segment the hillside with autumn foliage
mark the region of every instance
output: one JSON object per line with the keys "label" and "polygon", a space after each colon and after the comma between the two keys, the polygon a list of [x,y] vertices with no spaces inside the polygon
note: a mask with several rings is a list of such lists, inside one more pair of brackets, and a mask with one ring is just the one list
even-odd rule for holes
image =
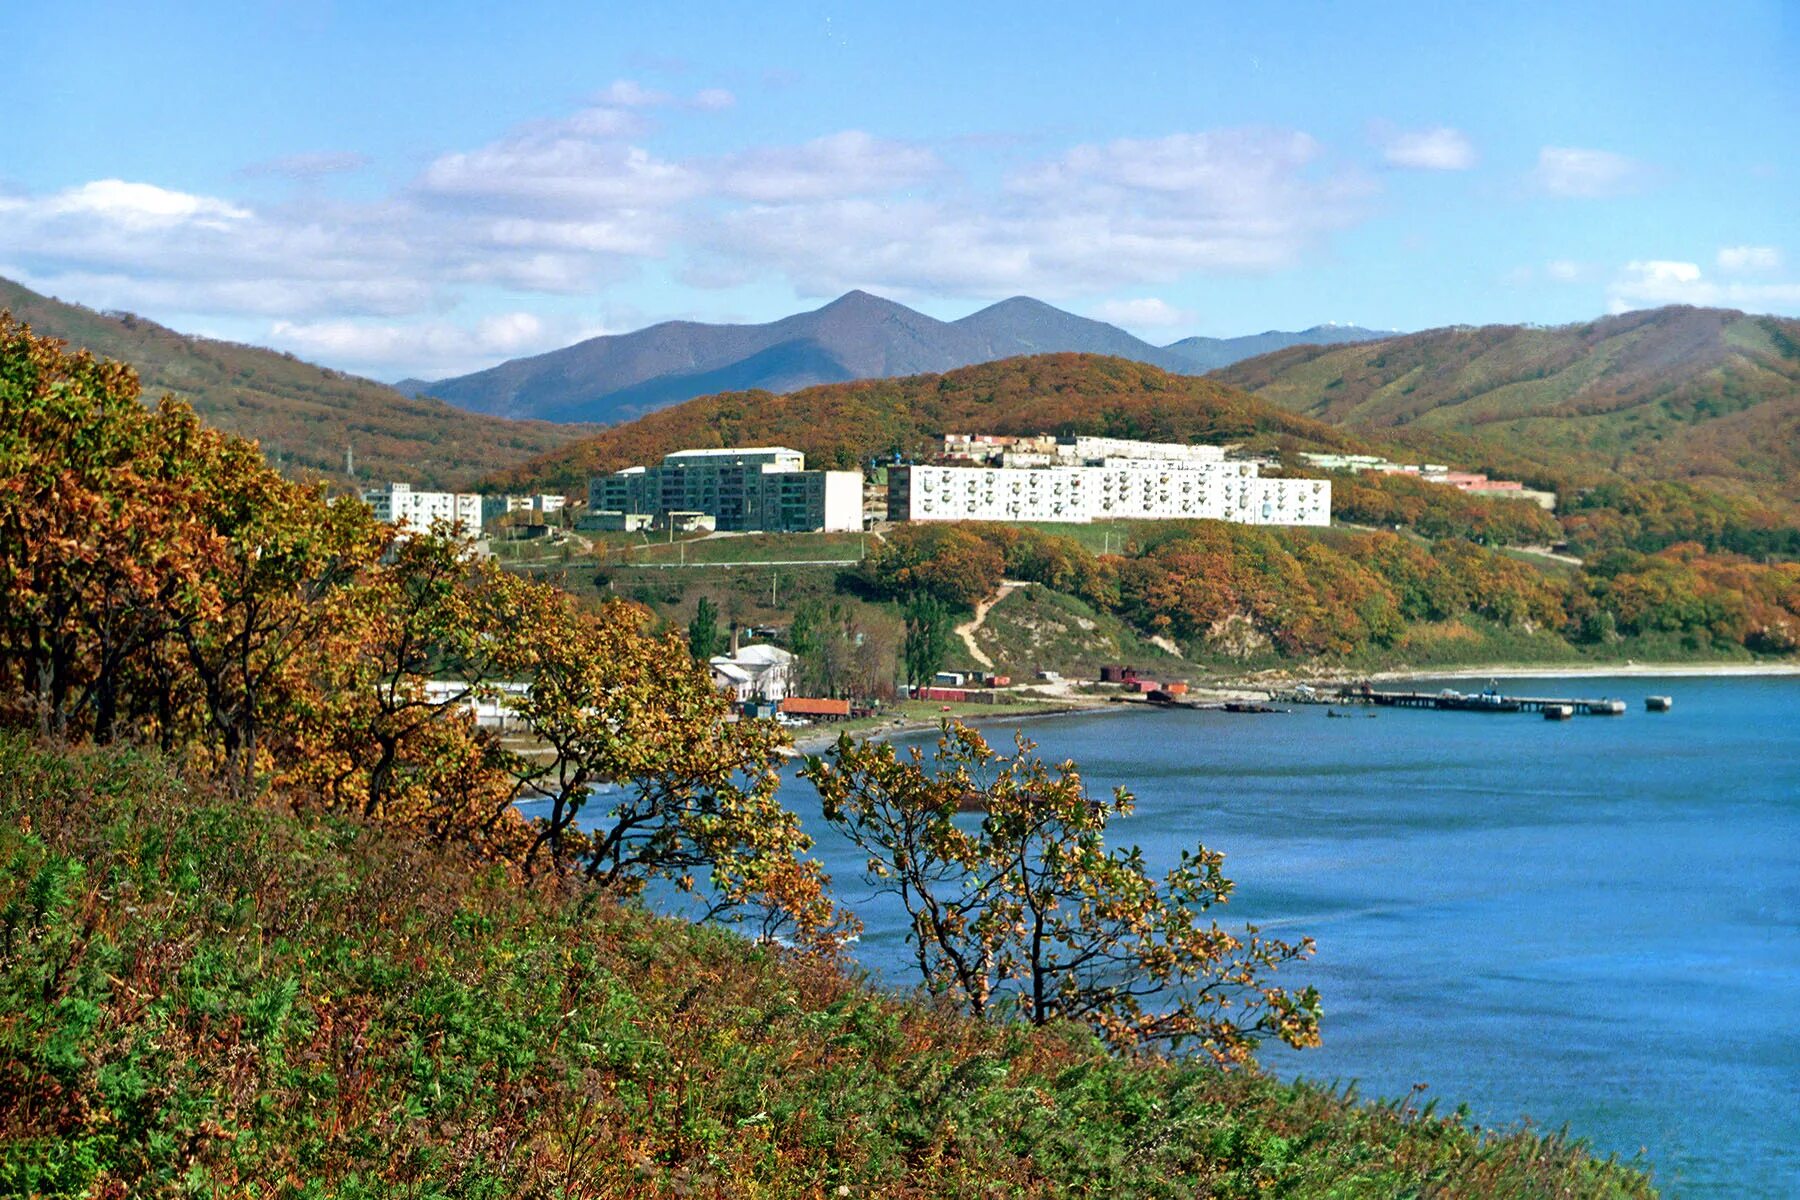
{"label": "hillside with autumn foliage", "polygon": [[1508,326],[1450,327],[1355,345],[1296,347],[1235,364],[1209,377],[1286,409],[1370,437],[1428,446],[1478,446],[1471,453],[1563,490],[1613,477],[1637,482],[1684,482],[1800,513],[1800,321],[1717,309],[1669,307],[1558,327]]}
{"label": "hillside with autumn foliage", "polygon": [[949,372],[817,386],[781,396],[764,390],[703,396],[616,427],[487,478],[488,486],[581,489],[591,474],[654,461],[677,449],[778,444],[802,450],[813,467],[851,468],[888,455],[922,456],[944,432],[1089,434],[1181,442],[1220,441],[1293,442],[1311,447],[1342,449],[1361,446],[1349,435],[1209,380],[1171,374],[1153,366],[1124,359],[1082,354],[1053,354],[1006,359]]}
{"label": "hillside with autumn foliage", "polygon": [[147,399],[170,393],[186,401],[207,422],[225,432],[258,442],[268,460],[291,476],[346,484],[345,448],[353,450],[358,480],[398,479],[429,487],[462,487],[484,473],[531,458],[586,434],[592,427],[514,420],[466,412],[434,399],[409,397],[383,384],[314,365],[274,350],[182,334],[130,313],[103,313],[47,297],[0,277],[0,308],[38,333],[128,364],[137,372]]}

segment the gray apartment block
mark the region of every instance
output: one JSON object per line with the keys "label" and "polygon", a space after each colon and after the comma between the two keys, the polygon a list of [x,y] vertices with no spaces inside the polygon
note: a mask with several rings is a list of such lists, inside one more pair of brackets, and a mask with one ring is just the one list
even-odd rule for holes
{"label": "gray apartment block", "polygon": [[715,516],[720,531],[800,532],[861,529],[861,478],[858,472],[807,471],[802,453],[781,447],[683,451],[668,455],[658,467],[634,467],[589,481],[589,511],[660,516],[672,512],[705,513]]}

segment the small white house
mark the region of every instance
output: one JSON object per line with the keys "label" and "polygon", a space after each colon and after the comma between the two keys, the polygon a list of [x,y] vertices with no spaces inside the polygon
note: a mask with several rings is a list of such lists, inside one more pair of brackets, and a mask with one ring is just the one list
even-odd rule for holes
{"label": "small white house", "polygon": [[719,688],[730,691],[738,701],[758,700],[778,702],[789,696],[795,659],[791,652],[770,644],[755,644],[739,648],[734,654],[716,656],[709,660],[713,682]]}

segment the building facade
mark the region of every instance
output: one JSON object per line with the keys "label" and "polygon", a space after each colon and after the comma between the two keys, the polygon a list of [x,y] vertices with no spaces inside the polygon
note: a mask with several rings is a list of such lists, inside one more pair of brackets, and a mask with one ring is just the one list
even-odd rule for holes
{"label": "building facade", "polygon": [[566,497],[556,494],[534,494],[530,495],[484,495],[481,499],[482,520],[490,523],[511,513],[526,512],[543,519],[566,507]]}
{"label": "building facade", "polygon": [[1097,466],[1000,467],[916,466],[890,468],[888,516],[892,521],[972,520],[1083,523],[1114,519],[1216,519],[1248,524],[1321,526],[1330,524],[1330,481],[1262,477],[1256,463],[1122,459],[1109,459]]}
{"label": "building facade", "polygon": [[802,453],[781,447],[681,451],[666,456],[657,468],[633,467],[589,481],[589,513],[658,518],[670,513],[712,514],[718,530],[780,532],[853,531],[862,529],[862,479],[859,472],[806,470]]}
{"label": "building facade", "polygon": [[447,531],[454,527],[462,537],[474,539],[481,535],[484,497],[476,494],[423,491],[414,490],[409,483],[393,482],[381,488],[364,489],[361,496],[378,520],[390,522],[411,533],[430,533],[437,527]]}

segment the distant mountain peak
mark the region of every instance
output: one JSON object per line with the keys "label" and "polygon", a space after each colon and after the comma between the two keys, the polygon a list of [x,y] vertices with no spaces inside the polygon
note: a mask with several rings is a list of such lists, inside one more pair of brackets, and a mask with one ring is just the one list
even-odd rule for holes
{"label": "distant mountain peak", "polygon": [[887,310],[907,307],[897,302],[861,289],[852,289],[824,305],[817,312],[865,309]]}
{"label": "distant mountain peak", "polygon": [[[1065,311],[1028,295],[1013,295],[954,321],[942,321],[864,289],[851,289],[818,308],[760,324],[716,325],[694,322],[666,322],[630,333],[596,337],[566,348],[429,385],[428,392],[465,408],[504,415],[616,422],[710,392],[759,389],[780,392],[855,379],[941,372],[1030,353],[1081,352],[1125,358],[1184,373],[1197,373],[1260,351],[1259,347],[1201,363],[1178,347],[1156,347],[1115,326]],[[1279,334],[1281,347],[1309,338]]]}
{"label": "distant mountain peak", "polygon": [[1072,315],[1036,298],[1024,295],[1015,295],[994,303],[978,311],[988,313],[1021,309],[1035,312],[1048,311],[1065,315]]}

